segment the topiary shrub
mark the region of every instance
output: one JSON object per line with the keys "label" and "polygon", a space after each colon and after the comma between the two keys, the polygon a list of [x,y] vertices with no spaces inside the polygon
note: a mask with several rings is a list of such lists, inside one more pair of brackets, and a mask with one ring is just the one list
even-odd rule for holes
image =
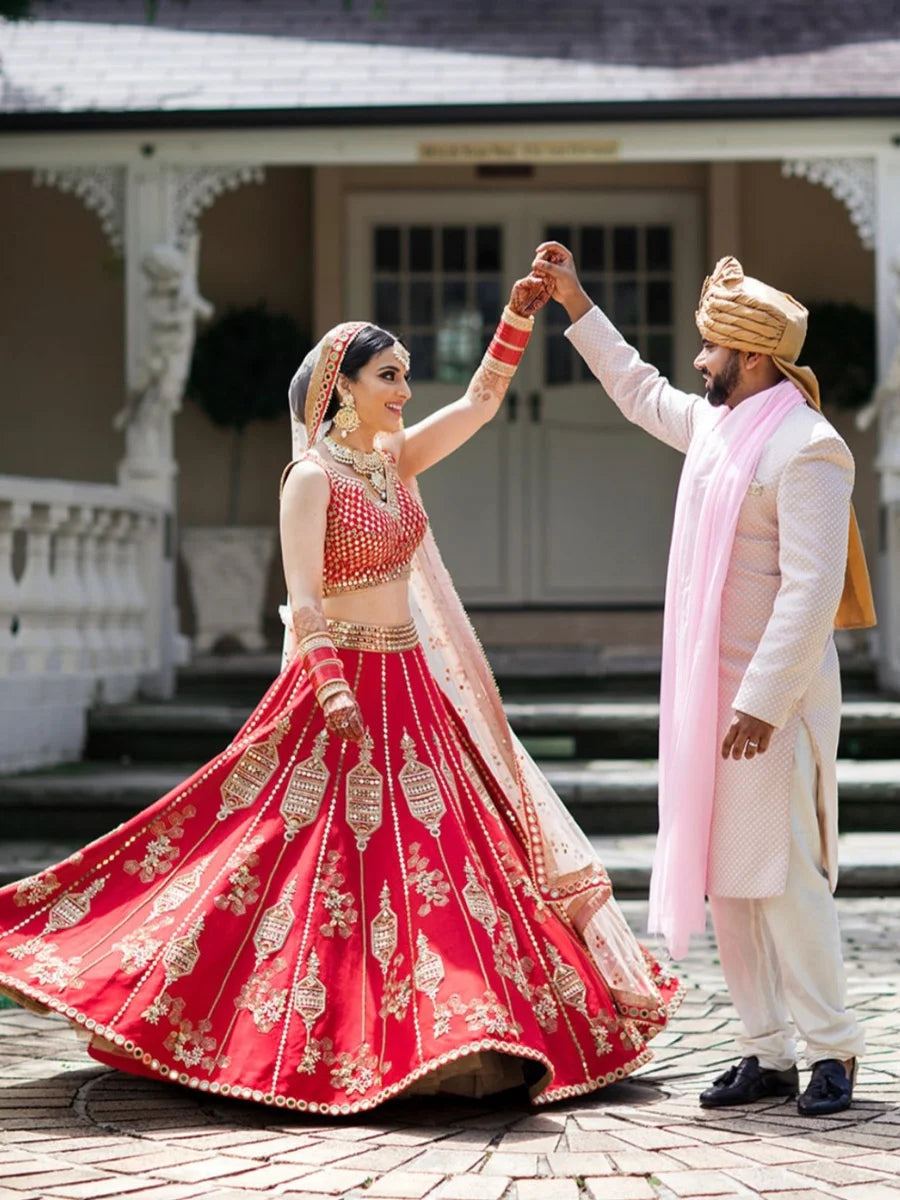
{"label": "topiary shrub", "polygon": [[252,306],[229,309],[197,334],[186,394],[201,407],[213,423],[234,432],[232,451],[227,521],[235,525],[239,508],[243,436],[248,425],[255,421],[267,421],[287,416],[287,385],[307,349],[309,339],[290,315],[270,313],[263,301]]}

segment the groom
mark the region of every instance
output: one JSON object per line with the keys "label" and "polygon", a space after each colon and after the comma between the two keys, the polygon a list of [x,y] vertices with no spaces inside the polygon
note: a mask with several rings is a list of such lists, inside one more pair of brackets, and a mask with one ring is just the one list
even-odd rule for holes
{"label": "groom", "polygon": [[845,1004],[845,977],[835,902],[837,819],[836,758],[841,704],[839,670],[832,630],[874,624],[871,592],[850,498],[855,466],[846,444],[820,413],[816,376],[795,364],[805,338],[807,311],[793,298],[745,275],[735,258],[722,259],[704,285],[696,318],[702,342],[694,364],[704,379],[706,398],[677,391],[639,356],[583,291],[569,250],[553,241],[539,246],[534,264],[572,320],[567,335],[624,416],[686,455],[677,502],[667,582],[660,715],[660,832],[651,886],[650,927],[665,935],[674,957],[685,954],[691,934],[705,927],[704,895],[708,895],[725,979],[742,1024],[740,1060],[701,1094],[701,1105],[715,1107],[799,1093],[796,1048],[789,1017],[804,1040],[812,1077],[797,1106],[806,1115],[830,1114],[849,1107],[863,1035]]}

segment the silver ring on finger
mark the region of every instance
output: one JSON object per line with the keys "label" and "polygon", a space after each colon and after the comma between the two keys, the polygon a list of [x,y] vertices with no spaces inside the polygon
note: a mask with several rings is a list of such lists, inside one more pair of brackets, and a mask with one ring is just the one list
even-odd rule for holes
{"label": "silver ring on finger", "polygon": [[748,741],[746,744],[747,749],[758,750],[758,743],[753,741]]}

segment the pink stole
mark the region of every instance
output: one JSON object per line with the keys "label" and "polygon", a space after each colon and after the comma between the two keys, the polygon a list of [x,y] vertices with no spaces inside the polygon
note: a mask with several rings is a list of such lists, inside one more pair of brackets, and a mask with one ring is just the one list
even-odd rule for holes
{"label": "pink stole", "polygon": [[691,934],[704,932],[707,864],[717,764],[723,733],[718,727],[718,694],[721,599],[731,555],[739,512],[765,444],[791,410],[806,401],[794,384],[787,380],[744,400],[735,407],[716,410],[708,427],[695,433],[689,446],[678,489],[666,587],[660,707],[659,764],[659,832],[650,887],[649,932],[663,934],[672,957],[679,959],[687,953]]}

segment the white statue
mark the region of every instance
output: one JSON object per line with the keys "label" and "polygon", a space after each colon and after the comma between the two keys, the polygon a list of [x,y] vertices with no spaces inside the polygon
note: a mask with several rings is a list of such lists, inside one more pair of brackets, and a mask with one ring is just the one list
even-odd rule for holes
{"label": "white statue", "polygon": [[209,319],[214,307],[200,295],[197,284],[197,263],[199,240],[195,235],[185,252],[167,244],[156,245],[143,259],[142,268],[149,284],[146,306],[149,324],[148,344],[139,364],[136,385],[126,405],[114,418],[114,427],[125,434],[126,462],[152,464],[158,467],[171,459],[172,417],[181,407],[191,363],[197,321]]}
{"label": "white statue", "polygon": [[[900,471],[900,341],[895,352],[884,379],[878,384],[871,402],[857,413],[856,424],[859,429],[866,430],[880,415],[882,419],[881,449],[878,464],[880,470]],[[892,303],[900,325],[900,259],[895,259],[891,267],[899,283]]]}

